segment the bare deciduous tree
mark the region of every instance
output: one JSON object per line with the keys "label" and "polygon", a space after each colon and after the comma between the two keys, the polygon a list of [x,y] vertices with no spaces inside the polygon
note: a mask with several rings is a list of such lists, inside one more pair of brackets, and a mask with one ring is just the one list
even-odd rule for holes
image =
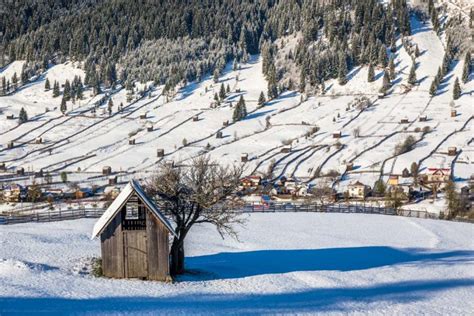
{"label": "bare deciduous tree", "polygon": [[147,182],[146,189],[154,198],[156,203],[166,215],[172,219],[176,225],[175,231],[177,236],[173,240],[171,248],[171,274],[176,275],[184,273],[184,241],[193,224],[208,223],[215,225],[221,236],[227,235],[237,237],[234,225],[243,223],[243,219],[232,210],[239,202],[235,194],[239,185],[242,172],[242,168],[236,166],[232,167],[219,165],[206,156],[201,156],[192,160],[191,165],[174,167],[167,165],[160,165],[154,176]]}

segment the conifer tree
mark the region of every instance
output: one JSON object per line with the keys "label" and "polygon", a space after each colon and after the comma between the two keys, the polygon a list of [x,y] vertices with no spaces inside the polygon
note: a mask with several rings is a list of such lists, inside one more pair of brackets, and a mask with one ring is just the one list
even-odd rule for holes
{"label": "conifer tree", "polygon": [[471,54],[469,50],[465,55],[463,68],[462,79],[463,83],[467,83],[469,81],[469,77],[471,72]]}
{"label": "conifer tree", "polygon": [[229,94],[231,90],[230,89],[229,83],[228,85],[227,83],[226,90],[226,94]]}
{"label": "conifer tree", "polygon": [[55,81],[53,87],[53,96],[54,98],[59,96],[60,95],[59,84],[57,81]]}
{"label": "conifer tree", "polygon": [[453,89],[453,99],[456,100],[460,98],[461,94],[461,89],[458,76],[456,77]]}
{"label": "conifer tree", "polygon": [[447,53],[445,53],[443,59],[442,68],[442,75],[443,77],[448,73],[449,69],[450,61],[449,57]]}
{"label": "conifer tree", "polygon": [[396,76],[395,69],[395,65],[394,58],[395,57],[391,56],[388,67],[389,67],[389,75],[391,80],[395,80]]}
{"label": "conifer tree", "polygon": [[379,49],[378,58],[378,64],[385,68],[386,67],[387,67],[388,62],[388,58],[385,45],[381,45]]}
{"label": "conifer tree", "polygon": [[112,109],[114,104],[113,103],[112,98],[110,98],[108,102],[108,107],[107,105],[109,115],[113,114],[112,113]]}
{"label": "conifer tree", "polygon": [[220,99],[223,100],[225,99],[226,95],[224,84],[222,83],[220,87],[219,96]]}
{"label": "conifer tree", "polygon": [[66,100],[64,96],[63,97],[61,101],[60,107],[60,111],[64,114],[67,110]]}
{"label": "conifer tree", "polygon": [[20,76],[21,82],[23,85],[27,83],[28,81],[28,72],[26,68],[26,64],[23,64]]}
{"label": "conifer tree", "polygon": [[7,83],[5,77],[2,77],[2,95],[6,95],[8,91],[7,90]]}
{"label": "conifer tree", "polygon": [[380,92],[384,93],[385,94],[388,90],[390,88],[391,84],[388,72],[386,71],[384,71],[383,81],[382,82],[382,86],[380,90]]}
{"label": "conifer tree", "polygon": [[259,106],[263,106],[266,101],[265,98],[263,91],[262,90],[259,96],[258,103]]}
{"label": "conifer tree", "polygon": [[46,78],[45,83],[45,91],[49,91],[51,87],[50,86],[50,82],[48,78]]}
{"label": "conifer tree", "polygon": [[247,113],[245,102],[242,95],[236,105],[234,109],[233,117],[233,121],[235,122],[241,120],[246,117]]}
{"label": "conifer tree", "polygon": [[431,96],[435,96],[437,91],[438,86],[436,78],[434,78],[430,86],[429,92]]}
{"label": "conifer tree", "polygon": [[18,85],[18,79],[17,74],[15,71],[12,78],[12,85],[14,90],[16,90]]}
{"label": "conifer tree", "polygon": [[347,73],[347,64],[346,60],[345,55],[344,53],[340,53],[339,57],[338,72],[338,81],[340,85],[345,85],[347,82],[347,77],[346,79]]}
{"label": "conifer tree", "polygon": [[71,98],[71,86],[69,80],[66,80],[64,87],[63,94],[63,98],[67,101],[69,101]]}
{"label": "conifer tree", "polygon": [[411,67],[408,79],[408,83],[412,85],[415,85],[417,82],[416,71],[416,67],[415,62],[413,62]]}
{"label": "conifer tree", "polygon": [[376,80],[375,79],[374,67],[372,63],[369,64],[368,73],[368,82],[372,82]]}
{"label": "conifer tree", "polygon": [[26,110],[22,107],[19,114],[19,122],[20,124],[24,123],[28,121],[28,116]]}

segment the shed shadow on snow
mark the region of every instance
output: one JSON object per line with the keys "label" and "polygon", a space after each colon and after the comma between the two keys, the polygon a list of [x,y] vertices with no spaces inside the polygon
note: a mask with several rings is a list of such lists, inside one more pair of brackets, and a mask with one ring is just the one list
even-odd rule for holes
{"label": "shed shadow on snow", "polygon": [[277,293],[239,294],[185,293],[167,297],[123,296],[77,299],[54,297],[0,297],[0,313],[20,315],[29,314],[61,315],[66,314],[90,314],[99,313],[104,314],[117,313],[156,314],[163,313],[170,314],[174,313],[183,314],[205,314],[212,313],[221,314],[230,313],[234,314],[289,313],[342,312],[353,312],[354,305],[364,308],[368,311],[377,312],[376,307],[367,306],[367,304],[378,302],[410,304],[428,299],[443,291],[459,288],[474,287],[474,279],[447,279],[443,280],[418,280],[376,284],[368,286],[342,286],[327,288],[311,288],[301,291]]}
{"label": "shed shadow on snow", "polygon": [[214,279],[233,279],[261,275],[285,273],[303,271],[355,271],[402,264],[452,264],[462,262],[474,262],[474,251],[429,252],[423,249],[400,249],[384,246],[372,246],[368,247],[359,247],[312,249],[278,250],[263,250],[243,252],[220,253],[186,258],[186,264],[189,269],[203,272],[198,275],[183,276],[186,281],[198,281]]}

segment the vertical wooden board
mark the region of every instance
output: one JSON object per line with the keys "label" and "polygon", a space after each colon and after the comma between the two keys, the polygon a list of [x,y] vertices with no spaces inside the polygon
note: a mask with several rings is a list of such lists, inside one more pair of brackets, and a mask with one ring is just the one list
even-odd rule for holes
{"label": "vertical wooden board", "polygon": [[161,221],[156,218],[153,214],[148,211],[147,214],[147,224],[148,246],[149,279],[154,280],[166,280],[169,276],[169,251],[167,230]]}
{"label": "vertical wooden board", "polygon": [[124,277],[123,270],[123,247],[122,243],[121,220],[120,212],[110,223],[101,235],[101,242],[102,264],[103,272],[105,276],[115,278],[120,278]]}
{"label": "vertical wooden board", "polygon": [[123,245],[121,227],[121,218],[119,213],[110,223],[101,235],[100,237],[101,241],[102,265],[102,269],[105,276],[115,278],[124,278],[123,269]]}
{"label": "vertical wooden board", "polygon": [[148,278],[147,246],[146,231],[126,231],[124,233],[126,252],[126,274],[128,278]]}

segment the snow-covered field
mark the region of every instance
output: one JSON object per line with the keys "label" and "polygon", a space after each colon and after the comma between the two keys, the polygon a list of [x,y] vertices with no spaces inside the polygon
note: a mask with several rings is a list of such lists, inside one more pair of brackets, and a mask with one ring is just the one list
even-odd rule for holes
{"label": "snow-covered field", "polygon": [[248,215],[246,225],[239,228],[239,241],[228,239],[222,240],[213,227],[200,225],[191,231],[187,245],[187,267],[193,271],[174,284],[133,280],[117,280],[92,277],[82,270],[89,257],[98,256],[100,252],[99,240],[89,240],[94,220],[88,219],[51,223],[4,226],[0,231],[0,315],[41,313],[45,315],[66,314],[196,314],[306,314],[327,313],[331,314],[448,315],[470,315],[474,309],[474,227],[470,224],[377,215],[345,214],[276,213]]}

